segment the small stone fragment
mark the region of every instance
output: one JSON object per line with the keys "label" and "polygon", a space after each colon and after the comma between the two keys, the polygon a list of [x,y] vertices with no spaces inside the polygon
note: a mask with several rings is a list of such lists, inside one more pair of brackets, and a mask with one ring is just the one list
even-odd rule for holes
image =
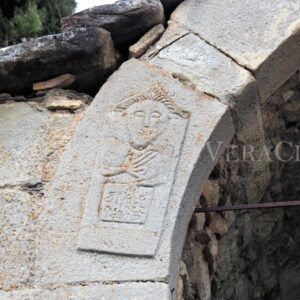
{"label": "small stone fragment", "polygon": [[83,103],[81,100],[74,100],[66,99],[65,97],[61,96],[52,96],[47,99],[45,104],[48,109],[51,110],[60,110],[58,109],[65,110],[74,111],[82,107]]}
{"label": "small stone fragment", "polygon": [[161,36],[165,30],[164,26],[161,24],[155,26],[150,30],[136,43],[129,48],[129,56],[131,57],[138,58],[144,54],[150,46],[154,44]]}
{"label": "small stone fragment", "polygon": [[54,88],[65,88],[69,87],[75,80],[76,78],[77,77],[73,75],[68,73],[63,75],[62,75],[46,81],[42,82],[34,83],[33,86],[33,90],[36,91],[48,90]]}
{"label": "small stone fragment", "polygon": [[0,93],[0,102],[3,102],[12,97],[11,96],[11,95],[7,93]]}
{"label": "small stone fragment", "polygon": [[229,226],[226,220],[216,213],[212,213],[211,216],[211,220],[209,225],[209,229],[216,234],[220,234],[218,235],[223,236],[228,232],[229,229]]}
{"label": "small stone fragment", "polygon": [[210,239],[209,235],[205,232],[202,232],[200,233],[195,236],[195,240],[201,244],[203,245],[207,245],[209,243]]}
{"label": "small stone fragment", "polygon": [[285,102],[289,101],[291,99],[295,96],[295,91],[293,90],[289,90],[285,91],[282,95],[282,96]]}
{"label": "small stone fragment", "polygon": [[194,214],[192,218],[193,226],[194,227],[196,231],[200,232],[204,227],[205,221],[205,214],[203,213],[197,213],[195,214]]}
{"label": "small stone fragment", "polygon": [[218,206],[220,194],[218,182],[214,180],[207,180],[204,185],[202,194],[205,199],[206,199],[206,203],[210,206]]}
{"label": "small stone fragment", "polygon": [[15,97],[10,97],[12,98],[8,100],[12,100],[16,102],[23,102],[27,101],[26,97],[22,96],[13,96]]}
{"label": "small stone fragment", "polygon": [[283,108],[283,115],[286,122],[295,122],[299,121],[300,117],[300,103],[298,99],[297,100],[286,103]]}
{"label": "small stone fragment", "polygon": [[179,276],[176,289],[176,300],[184,300],[183,295],[184,290],[184,286],[182,278]]}

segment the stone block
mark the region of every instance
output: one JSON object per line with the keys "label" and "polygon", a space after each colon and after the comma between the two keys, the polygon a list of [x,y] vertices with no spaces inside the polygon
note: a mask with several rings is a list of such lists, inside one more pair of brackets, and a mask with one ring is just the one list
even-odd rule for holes
{"label": "stone block", "polygon": [[225,235],[228,231],[229,230],[229,226],[226,219],[225,219],[218,214],[216,213],[211,213],[210,215],[210,219],[209,228],[212,232],[221,236]]}
{"label": "stone block", "polygon": [[44,155],[44,150],[43,143],[46,137],[48,126],[48,114],[44,111],[39,111],[26,103],[11,103],[0,105],[0,151],[1,155],[0,162],[0,186],[9,186],[21,184],[24,185],[34,185],[42,181],[42,167]]}
{"label": "stone block", "polygon": [[215,162],[211,159],[205,145],[208,141],[229,143],[233,135],[233,125],[227,107],[212,97],[187,87],[164,72],[145,63],[132,59],[124,64],[104,85],[86,113],[78,128],[74,137],[67,147],[52,183],[47,188],[46,205],[40,217],[36,238],[35,284],[66,284],[93,281],[166,281],[172,291],[176,286],[179,260],[187,228],[196,203],[200,195],[202,185],[212,170]]}
{"label": "stone block", "polygon": [[94,284],[79,286],[70,286],[45,289],[28,289],[5,292],[0,291],[0,300],[22,300],[59,299],[98,300],[106,300],[110,299],[117,300],[140,300],[142,298],[146,300],[163,299],[170,299],[170,292],[167,284],[156,282],[147,282],[141,283],[130,283],[108,284]]}
{"label": "stone block", "polygon": [[30,274],[30,268],[32,249],[33,251],[32,243],[33,237],[30,228],[32,220],[31,216],[32,202],[31,198],[27,193],[11,189],[0,189],[0,272],[0,290],[7,290],[18,287],[19,288],[25,286],[28,282]]}
{"label": "stone block", "polygon": [[163,25],[161,24],[160,24],[155,26],[149,31],[136,43],[129,48],[129,56],[131,57],[138,58],[144,54],[150,46],[154,44],[161,36],[165,30]]}
{"label": "stone block", "polygon": [[283,110],[283,116],[286,122],[291,122],[289,123],[298,122],[300,119],[300,104],[299,99],[294,99],[296,100],[290,101],[284,105]]}
{"label": "stone block", "polygon": [[207,180],[204,185],[202,195],[205,199],[208,206],[215,207],[219,205],[220,193],[220,189],[218,181],[214,180]]}
{"label": "stone block", "polygon": [[47,81],[35,83],[33,85],[33,90],[36,91],[48,90],[54,88],[66,88],[70,86],[75,80],[76,78],[74,75],[70,74],[65,74],[51,79]]}
{"label": "stone block", "polygon": [[73,100],[67,99],[63,97],[57,96],[51,96],[53,97],[48,97],[45,104],[48,109],[51,110],[65,110],[74,111],[82,107],[83,106],[83,102],[80,100]]}
{"label": "stone block", "polygon": [[287,1],[277,0],[272,1],[264,0],[256,0],[252,1],[244,0],[240,1],[214,0],[207,1],[187,0],[182,3],[175,11],[172,15],[171,19],[182,25],[186,28],[195,33],[210,44],[233,59],[240,65],[251,71],[257,80],[260,95],[262,102],[266,99],[298,69],[300,58],[300,44],[299,23],[300,3],[296,0]]}

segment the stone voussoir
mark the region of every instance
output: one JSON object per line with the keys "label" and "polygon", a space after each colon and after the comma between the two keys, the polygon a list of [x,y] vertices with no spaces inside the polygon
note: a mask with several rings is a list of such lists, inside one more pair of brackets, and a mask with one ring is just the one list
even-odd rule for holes
{"label": "stone voussoir", "polygon": [[172,20],[191,30],[235,60],[239,64],[252,72],[256,79],[262,103],[282,84],[292,75],[296,72],[299,67],[300,55],[300,2],[297,0],[286,1],[278,0],[271,1],[267,0],[241,1],[229,0],[212,0],[206,1],[188,0],[180,4],[171,17]]}

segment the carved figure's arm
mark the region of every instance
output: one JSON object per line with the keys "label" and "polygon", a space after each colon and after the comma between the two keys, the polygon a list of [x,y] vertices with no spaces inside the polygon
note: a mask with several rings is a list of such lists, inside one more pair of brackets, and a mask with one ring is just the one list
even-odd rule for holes
{"label": "carved figure's arm", "polygon": [[123,173],[127,170],[123,167],[125,166],[121,166],[117,167],[100,167],[99,170],[102,175],[105,176],[109,177],[110,176],[115,176]]}
{"label": "carved figure's arm", "polygon": [[102,149],[100,150],[101,156],[100,156],[97,164],[97,168],[101,174],[101,175],[109,177],[118,175],[126,172],[126,166],[125,166],[128,155],[128,150],[125,144],[115,139],[107,139],[104,144]]}

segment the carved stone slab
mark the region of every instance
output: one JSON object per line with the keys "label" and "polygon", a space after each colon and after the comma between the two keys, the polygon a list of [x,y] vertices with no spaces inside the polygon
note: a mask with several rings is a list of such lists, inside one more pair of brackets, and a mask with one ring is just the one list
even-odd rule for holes
{"label": "carved stone slab", "polygon": [[[188,225],[196,202],[199,198],[202,184],[207,178],[215,164],[207,150],[206,143],[229,143],[233,135],[233,126],[227,107],[215,99],[189,87],[157,68],[133,59],[125,63],[115,72],[101,89],[82,120],[73,139],[66,149],[52,184],[47,187],[45,206],[39,220],[36,243],[34,285],[70,284],[96,282],[154,281],[167,283],[170,290],[174,289],[177,280],[178,264]],[[222,145],[217,152],[211,149],[217,158],[222,152]]]}
{"label": "carved stone slab", "polygon": [[[150,88],[120,101],[107,110],[105,116],[107,120],[101,136],[102,146],[97,154],[96,166],[94,171],[84,212],[78,246],[82,250],[89,250],[112,253],[153,256],[157,247],[169,197],[173,183],[177,165],[189,120],[190,113],[182,110],[172,99],[162,85],[156,84]],[[116,130],[111,133],[111,129],[116,122]]]}

